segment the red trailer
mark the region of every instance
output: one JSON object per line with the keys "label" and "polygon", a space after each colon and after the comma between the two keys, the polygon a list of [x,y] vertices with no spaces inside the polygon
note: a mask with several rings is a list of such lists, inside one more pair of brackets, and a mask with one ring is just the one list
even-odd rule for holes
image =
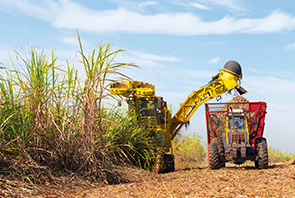
{"label": "red trailer", "polygon": [[237,164],[241,164],[248,160],[255,161],[255,167],[260,168],[267,168],[268,166],[267,141],[263,136],[265,121],[266,110],[267,106],[265,102],[235,102],[233,103],[209,103],[205,104],[205,109],[207,130],[208,150],[208,156],[209,168],[213,169],[217,169],[225,166],[225,162],[231,161]]}

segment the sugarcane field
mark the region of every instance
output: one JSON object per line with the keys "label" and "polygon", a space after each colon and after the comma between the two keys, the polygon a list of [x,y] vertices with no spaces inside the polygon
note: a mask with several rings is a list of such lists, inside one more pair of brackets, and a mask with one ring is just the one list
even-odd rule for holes
{"label": "sugarcane field", "polygon": [[294,129],[295,93],[295,36],[295,0],[280,1],[205,0],[115,0],[93,1],[69,0],[0,0],[1,35],[0,50],[0,197],[6,198],[49,197],[105,198],[196,197],[220,198],[253,197],[295,197],[295,133]]}
{"label": "sugarcane field", "polygon": [[[208,84],[191,93],[173,117],[170,107],[163,98],[155,95],[155,85],[138,81],[117,81],[107,85],[103,84],[107,77],[106,72],[113,72],[112,68],[118,67],[118,62],[114,65],[108,65],[104,69],[89,65],[89,60],[84,56],[81,41],[78,33],[83,61],[93,71],[87,71],[102,77],[88,79],[85,84],[85,88],[77,86],[79,79],[65,81],[56,86],[50,85],[50,91],[35,89],[35,83],[40,87],[44,86],[34,72],[51,71],[52,79],[58,79],[58,75],[54,76],[54,62],[48,64],[43,55],[31,48],[31,57],[23,60],[31,73],[26,73],[26,79],[32,78],[30,82],[21,81],[21,76],[7,76],[7,81],[3,81],[2,88],[14,89],[4,84],[14,81],[19,88],[13,90],[20,93],[31,93],[29,97],[24,96],[17,98],[18,102],[8,101],[2,110],[3,117],[6,112],[17,111],[5,120],[3,125],[1,163],[1,196],[6,197],[165,197],[273,197],[294,196],[294,170],[295,159],[294,154],[285,153],[267,146],[267,139],[263,136],[267,106],[266,102],[251,102],[243,96],[248,91],[237,83],[242,77],[242,69],[237,61],[228,61],[216,76],[212,76]],[[190,118],[201,104],[205,104],[205,111],[207,135],[207,144],[203,145],[199,134],[185,135],[179,133],[182,126],[188,128]],[[126,97],[128,111],[112,107],[104,108],[102,98],[96,102],[96,94],[104,94],[93,89],[100,86],[110,86],[110,95]],[[211,99],[218,97],[229,90],[235,91],[234,98],[225,103],[205,103]],[[108,55],[109,45],[99,47],[100,52]],[[70,70],[66,75],[70,78],[75,78],[74,71]],[[15,132],[15,122],[20,122],[19,133]],[[131,64],[122,64],[122,66],[138,67]],[[88,58],[92,60],[96,50]],[[46,82],[51,80],[44,74]],[[40,71],[28,68],[35,67]],[[26,133],[22,130],[33,130]],[[49,98],[43,103],[44,97]],[[69,90],[76,89],[76,93]],[[35,60],[39,65],[34,65]]]}

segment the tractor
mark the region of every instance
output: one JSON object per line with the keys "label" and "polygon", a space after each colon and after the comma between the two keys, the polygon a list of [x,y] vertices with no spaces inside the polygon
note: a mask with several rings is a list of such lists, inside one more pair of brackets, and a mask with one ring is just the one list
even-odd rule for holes
{"label": "tractor", "polygon": [[266,110],[267,106],[265,102],[230,102],[228,103],[205,103],[205,109],[207,130],[208,150],[208,167],[211,169],[218,169],[225,166],[225,162],[232,162],[236,164],[241,164],[248,160],[255,161],[255,167],[259,169],[263,169],[268,167],[268,159],[267,142],[263,135],[265,123]]}

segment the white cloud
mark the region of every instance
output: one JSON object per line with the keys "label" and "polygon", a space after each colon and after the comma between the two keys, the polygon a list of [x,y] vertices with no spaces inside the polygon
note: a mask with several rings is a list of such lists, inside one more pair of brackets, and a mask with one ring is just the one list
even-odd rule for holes
{"label": "white cloud", "polygon": [[285,48],[287,50],[295,50],[295,43],[290,43],[292,44],[288,44]]}
{"label": "white cloud", "polygon": [[176,62],[181,61],[177,58],[172,56],[161,56],[153,54],[146,53],[140,52],[133,52],[134,55],[139,58],[152,60],[155,61],[161,61],[172,62]]}
{"label": "white cloud", "polygon": [[214,7],[216,7],[227,10],[235,14],[241,15],[240,14],[240,13],[245,11],[245,10],[241,5],[241,1],[239,0],[169,0],[169,4],[170,3],[180,6],[187,7],[193,7],[198,9],[207,10],[214,10]]}
{"label": "white cloud", "polygon": [[78,45],[78,41],[77,37],[65,37],[63,40],[64,43],[72,45]]}
{"label": "white cloud", "polygon": [[281,78],[287,79],[286,78],[294,76],[294,74],[292,72],[284,70],[282,70],[278,72],[279,71],[265,70],[259,70],[255,68],[246,68],[247,71],[254,73],[257,75],[257,74],[265,76],[271,76]]}
{"label": "white cloud", "polygon": [[194,2],[190,4],[192,5],[190,6],[192,6],[199,9],[206,10],[211,10],[211,8],[205,5]]}
{"label": "white cloud", "polygon": [[209,63],[213,64],[217,64],[219,62],[220,58],[219,56],[214,58],[213,58],[207,61]]}
{"label": "white cloud", "polygon": [[155,1],[146,1],[144,2],[139,4],[139,7],[143,7],[156,5],[159,3]]}
{"label": "white cloud", "polygon": [[52,21],[54,16],[53,12],[54,13],[59,11],[58,10],[61,5],[52,1],[35,1],[33,4],[32,1],[24,0],[2,0],[2,6],[1,4],[2,9],[6,10],[9,12],[14,14],[14,10],[19,10],[23,12],[25,14],[29,16],[41,19],[47,21]]}
{"label": "white cloud", "polygon": [[143,67],[152,67],[152,68],[156,67],[160,68],[164,67],[162,64],[162,62],[176,62],[180,61],[177,57],[169,56],[162,56],[154,54],[147,53],[136,51],[128,51],[128,55],[125,53],[118,54],[116,58],[116,61],[121,62],[132,62],[137,64],[138,66]]}
{"label": "white cloud", "polygon": [[228,9],[233,12],[242,11],[246,10],[241,6],[241,2],[238,0],[206,0],[202,2],[204,2],[211,3],[209,4],[225,7],[227,9]]}
{"label": "white cloud", "polygon": [[246,33],[265,33],[278,32],[286,30],[295,29],[295,17],[291,16],[279,11],[276,11],[263,18],[257,19],[244,18],[238,19],[227,16],[219,20],[206,22],[201,20],[198,16],[188,13],[157,14],[153,15],[142,15],[138,13],[121,8],[116,10],[109,10],[100,12],[88,9],[89,8],[82,8],[78,5],[72,3],[72,5],[66,6],[63,11],[58,14],[56,19],[52,24],[57,28],[74,29],[77,27],[82,30],[97,32],[111,32],[122,31],[134,33],[152,33],[159,34],[182,35],[194,35],[217,34]]}
{"label": "white cloud", "polygon": [[245,26],[249,27],[243,31],[245,32],[252,33],[262,33],[275,32],[279,32],[283,30],[294,30],[295,28],[295,17],[293,16],[288,15],[280,11],[275,11],[271,13],[271,14],[264,18],[251,20],[249,19],[241,19],[240,22],[244,24]]}
{"label": "white cloud", "polygon": [[[147,34],[187,35],[229,34],[238,33],[249,33],[254,34],[279,32],[295,29],[295,17],[280,11],[274,11],[270,14],[262,18],[238,18],[226,16],[218,20],[212,21],[204,21],[197,15],[188,12],[166,13],[161,13],[150,15],[140,13],[121,8],[110,10],[99,11],[68,0],[61,0],[57,3],[44,3],[36,5],[25,1],[16,0],[11,2],[6,0],[6,4],[9,4],[12,8],[15,4],[15,9],[19,10],[28,15],[45,20],[49,20],[55,28],[66,29],[76,29],[93,32],[123,32]],[[218,2],[228,6],[235,7],[232,0]],[[217,3],[217,0],[212,0],[211,2]]]}
{"label": "white cloud", "polygon": [[283,99],[285,104],[293,102],[293,98],[295,97],[295,81],[283,78],[279,78],[272,75],[268,75],[266,76],[262,75],[256,76],[251,75],[253,76],[247,75],[242,81],[242,86],[246,88],[248,92],[247,96],[248,95],[251,95],[252,97],[261,98],[276,103],[282,103],[282,99]]}

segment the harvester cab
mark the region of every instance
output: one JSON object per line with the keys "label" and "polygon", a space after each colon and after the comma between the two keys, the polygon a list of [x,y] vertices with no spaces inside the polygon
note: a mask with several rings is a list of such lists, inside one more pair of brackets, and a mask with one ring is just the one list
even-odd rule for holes
{"label": "harvester cab", "polygon": [[142,97],[137,100],[138,107],[138,115],[140,118],[141,122],[145,123],[148,128],[156,128],[158,123],[157,118],[157,98],[155,97]]}

